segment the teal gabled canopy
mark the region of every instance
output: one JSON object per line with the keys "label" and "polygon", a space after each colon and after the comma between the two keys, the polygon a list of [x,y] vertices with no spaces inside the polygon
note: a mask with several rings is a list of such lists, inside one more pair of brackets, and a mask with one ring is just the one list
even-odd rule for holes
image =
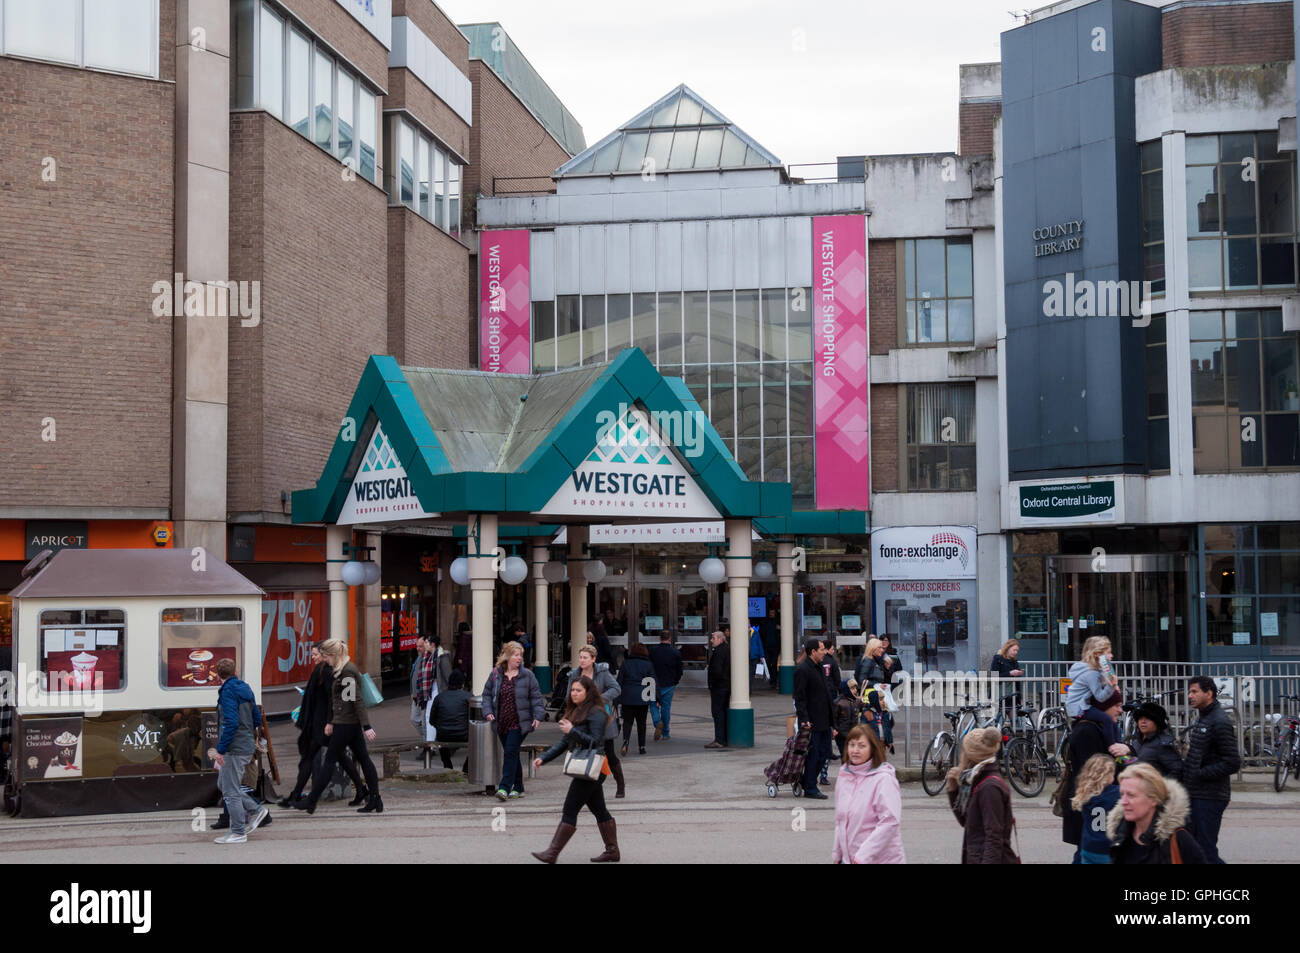
{"label": "teal gabled canopy", "polygon": [[[399,366],[391,356],[370,357],[346,415],[354,426],[341,428],[316,487],[292,493],[293,523],[336,523],[353,479],[366,460],[375,426],[382,426],[389,452],[401,464],[424,511],[452,517],[469,513],[497,513],[518,517],[540,512],[598,445],[603,415],[634,405],[645,412],[690,415],[702,426],[698,453],[688,456],[677,445],[658,448],[673,454],[723,518],[765,518],[778,521],[791,517],[791,484],[751,482],[747,479],[681,379],[662,377],[640,349],[625,349],[612,362],[541,375],[515,375]],[[612,514],[592,514],[594,521],[607,521]]]}

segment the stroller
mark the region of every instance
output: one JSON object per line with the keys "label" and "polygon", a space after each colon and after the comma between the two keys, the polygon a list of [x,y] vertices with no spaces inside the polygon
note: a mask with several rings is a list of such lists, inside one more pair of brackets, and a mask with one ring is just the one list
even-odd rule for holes
{"label": "stroller", "polygon": [[779,785],[791,784],[794,795],[799,796],[802,789],[801,782],[810,745],[811,729],[807,727],[800,727],[794,735],[788,739],[782,755],[767,768],[764,773],[767,781],[766,790],[769,798],[776,798]]}

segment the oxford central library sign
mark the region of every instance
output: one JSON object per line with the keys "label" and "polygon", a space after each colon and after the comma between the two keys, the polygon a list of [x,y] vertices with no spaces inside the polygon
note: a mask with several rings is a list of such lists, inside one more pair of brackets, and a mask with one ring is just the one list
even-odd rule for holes
{"label": "oxford central library sign", "polygon": [[1074,481],[1039,484],[1023,484],[1018,487],[1019,517],[1022,525],[1056,525],[1112,523],[1117,521],[1119,512],[1119,480]]}

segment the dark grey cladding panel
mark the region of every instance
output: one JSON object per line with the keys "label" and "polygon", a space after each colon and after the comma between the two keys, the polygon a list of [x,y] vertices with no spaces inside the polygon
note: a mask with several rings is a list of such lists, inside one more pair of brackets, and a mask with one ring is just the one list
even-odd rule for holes
{"label": "dark grey cladding panel", "polygon": [[[1141,277],[1139,173],[1134,131],[1134,76],[1160,69],[1160,10],[1126,0],[1101,0],[1002,34],[1004,184],[1003,233],[1006,292],[1009,461],[1013,477],[1052,476],[1054,471],[1089,472],[1098,468],[1141,469],[1145,458],[1145,384],[1143,332],[1132,327],[1132,316],[1050,317],[1044,314],[1045,283],[1072,273],[1080,281],[1135,280]],[[1035,256],[1035,228],[1083,220],[1083,245],[1071,251]]]}

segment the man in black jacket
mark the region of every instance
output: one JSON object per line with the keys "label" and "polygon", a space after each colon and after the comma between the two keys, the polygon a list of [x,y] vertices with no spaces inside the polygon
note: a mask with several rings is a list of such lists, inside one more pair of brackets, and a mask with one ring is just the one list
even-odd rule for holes
{"label": "man in black jacket", "polygon": [[714,740],[704,747],[713,749],[725,748],[727,744],[727,717],[730,695],[730,647],[723,631],[714,631],[710,637],[710,649],[707,673],[715,732]]}
{"label": "man in black jacket", "polygon": [[[1072,725],[1067,743],[1065,756],[1070,766],[1070,774],[1066,780],[1060,801],[1062,808],[1062,840],[1076,849],[1071,863],[1077,864],[1081,862],[1079,847],[1082,833],[1083,815],[1070,804],[1075,794],[1079,774],[1084,764],[1095,754],[1108,753],[1115,757],[1132,754],[1128,746],[1116,743],[1108,745],[1100,724],[1085,718],[1077,718]],[[1117,721],[1122,713],[1123,695],[1117,691],[1104,702],[1106,714]]]}
{"label": "man in black jacket", "polygon": [[805,658],[796,669],[794,675],[794,699],[798,724],[812,730],[802,783],[804,797],[815,799],[828,798],[817,788],[818,778],[823,767],[830,759],[834,717],[833,705],[822,661],[828,650],[821,637],[811,636],[805,640],[804,649]]}
{"label": "man in black jacket", "polygon": [[681,653],[672,643],[672,633],[666,629],[660,631],[660,643],[649,647],[648,651],[655,673],[655,697],[650,706],[650,712],[654,726],[654,740],[670,739],[670,718],[672,698],[684,672],[684,663]]}
{"label": "man in black jacket", "polygon": [[[468,743],[470,693],[464,689],[465,675],[457,670],[451,673],[448,691],[439,693],[434,699],[430,709],[429,722],[436,730],[436,740],[440,743]],[[444,747],[438,750],[445,769],[453,768],[451,751]],[[467,760],[463,771],[467,769]]]}
{"label": "man in black jacket", "polygon": [[1199,676],[1191,680],[1188,692],[1188,703],[1199,711],[1199,719],[1190,731],[1188,752],[1184,761],[1183,782],[1192,801],[1188,827],[1205,854],[1207,863],[1224,864],[1216,848],[1223,815],[1230,800],[1230,776],[1240,769],[1241,760],[1231,719],[1217,702],[1217,687],[1213,679],[1207,676]]}

